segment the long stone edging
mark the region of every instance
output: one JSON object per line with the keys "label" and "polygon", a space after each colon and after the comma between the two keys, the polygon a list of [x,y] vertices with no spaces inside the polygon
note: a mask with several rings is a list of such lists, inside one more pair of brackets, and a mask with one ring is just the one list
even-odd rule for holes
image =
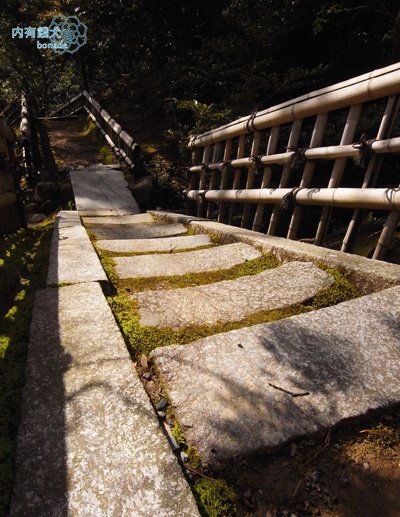
{"label": "long stone edging", "polygon": [[195,233],[214,233],[226,243],[241,242],[259,247],[262,251],[270,253],[280,261],[291,260],[321,262],[330,267],[336,268],[358,287],[361,294],[368,294],[400,284],[400,265],[393,264],[338,251],[280,237],[270,236],[250,230],[223,224],[195,217],[165,212],[148,211],[158,219],[188,224]]}

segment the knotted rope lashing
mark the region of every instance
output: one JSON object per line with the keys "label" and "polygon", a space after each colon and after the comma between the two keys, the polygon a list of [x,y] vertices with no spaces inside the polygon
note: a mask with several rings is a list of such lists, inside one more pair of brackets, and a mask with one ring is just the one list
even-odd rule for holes
{"label": "knotted rope lashing", "polygon": [[222,164],[221,171],[225,171],[225,170],[229,173],[233,171],[234,169],[231,162],[229,161],[223,161]]}
{"label": "knotted rope lashing", "polygon": [[261,157],[256,155],[254,155],[250,156],[251,161],[252,160],[254,164],[256,169],[256,173],[259,174],[263,173],[264,169],[264,165],[261,160]]}
{"label": "knotted rope lashing", "polygon": [[292,146],[288,146],[286,151],[294,152],[294,154],[291,158],[289,164],[289,168],[292,170],[297,168],[304,164],[306,159],[305,157],[305,153],[307,150],[307,148],[300,148]]}
{"label": "knotted rope lashing", "polygon": [[284,195],[278,209],[279,213],[286,212],[288,212],[293,209],[296,204],[296,197],[298,193],[303,188],[299,187],[295,187],[288,193]]}
{"label": "knotted rope lashing", "polygon": [[254,132],[256,131],[255,124],[255,122],[254,122],[257,115],[257,111],[254,111],[249,117],[249,118],[246,123],[246,129],[247,133]]}
{"label": "knotted rope lashing", "polygon": [[372,148],[372,144],[377,140],[371,139],[367,140],[367,135],[363,134],[360,138],[358,143],[353,144],[353,148],[358,149],[358,155],[353,158],[355,164],[360,167],[364,168],[366,167],[371,156],[373,152]]}

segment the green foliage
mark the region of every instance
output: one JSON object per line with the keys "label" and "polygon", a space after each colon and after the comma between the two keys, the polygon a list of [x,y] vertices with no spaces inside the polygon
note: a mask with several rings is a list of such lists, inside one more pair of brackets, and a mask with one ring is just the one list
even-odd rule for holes
{"label": "green foliage", "polygon": [[24,378],[24,374],[34,293],[39,287],[44,287],[47,270],[47,264],[51,234],[51,223],[44,223],[33,228],[21,230],[16,234],[1,241],[0,246],[0,316],[2,323],[0,334],[0,515],[5,515],[8,507],[13,477],[13,456],[15,448],[17,430],[19,419],[19,409]]}
{"label": "green foliage", "polygon": [[206,478],[203,478],[196,481],[194,485],[194,491],[200,504],[200,509],[202,513],[208,517],[230,517],[236,514],[236,496],[234,491],[225,480],[219,479],[214,480]]}

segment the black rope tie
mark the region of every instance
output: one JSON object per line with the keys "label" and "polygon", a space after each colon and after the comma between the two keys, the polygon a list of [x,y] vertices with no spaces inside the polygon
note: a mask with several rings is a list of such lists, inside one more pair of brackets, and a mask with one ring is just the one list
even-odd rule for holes
{"label": "black rope tie", "polygon": [[286,212],[288,212],[292,210],[296,204],[296,197],[298,193],[303,188],[299,187],[295,187],[288,193],[283,196],[281,204],[279,206],[279,213]]}
{"label": "black rope tie", "polygon": [[373,152],[372,148],[372,144],[377,140],[371,139],[367,140],[367,135],[363,134],[360,138],[358,143],[353,144],[353,148],[358,149],[358,155],[353,158],[355,164],[360,167],[365,168],[367,165],[371,157]]}
{"label": "black rope tie", "polygon": [[304,164],[306,160],[305,156],[305,152],[309,149],[305,148],[300,148],[292,146],[288,146],[286,151],[294,152],[294,154],[291,158],[289,163],[289,167],[291,170],[299,168],[300,166]]}
{"label": "black rope tie", "polygon": [[254,132],[256,131],[255,124],[255,119],[257,115],[257,111],[254,111],[250,116],[246,123],[246,129],[247,133]]}
{"label": "black rope tie", "polygon": [[260,174],[264,172],[264,165],[261,160],[261,157],[256,155],[252,155],[250,158],[253,162],[255,166],[257,175],[258,174]]}

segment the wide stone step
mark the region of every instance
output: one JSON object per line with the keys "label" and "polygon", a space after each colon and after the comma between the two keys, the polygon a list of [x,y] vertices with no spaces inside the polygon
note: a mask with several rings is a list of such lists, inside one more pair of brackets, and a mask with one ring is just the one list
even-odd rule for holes
{"label": "wide stone step", "polygon": [[203,325],[214,325],[219,322],[229,322],[238,321],[249,315],[262,311],[283,308],[302,302],[314,296],[319,291],[329,287],[335,282],[332,277],[311,263],[297,262],[290,262],[276,269],[268,270],[256,275],[242,277],[235,280],[229,280],[207,285],[160,291],[148,291],[134,294],[134,298],[138,300],[142,325],[178,328],[192,324]]}
{"label": "wide stone step", "polygon": [[84,227],[82,225],[77,212],[61,211],[57,216],[51,244],[48,274],[47,279],[47,285],[56,285],[64,283],[74,283],[107,280],[107,277]]}
{"label": "wide stone step", "polygon": [[241,243],[235,243],[207,249],[185,252],[174,254],[160,254],[129,257],[115,257],[117,275],[121,278],[131,278],[182,275],[189,273],[196,273],[230,268],[238,264],[260,257],[261,253],[257,251],[254,247]]}
{"label": "wide stone step", "polygon": [[60,288],[51,288],[38,292],[35,301],[31,332],[16,461],[16,476],[11,513],[11,517],[60,515],[81,516],[197,516],[198,511],[190,489],[159,425],[157,417],[138,377],[114,318],[99,285],[94,282]]}
{"label": "wide stone step", "polygon": [[134,239],[147,239],[165,237],[180,235],[187,233],[187,229],[183,225],[178,223],[173,224],[159,223],[161,224],[151,223],[143,223],[129,227],[117,228],[119,227],[99,228],[92,228],[90,229],[97,239],[113,240]]}
{"label": "wide stone step", "polygon": [[103,240],[98,240],[96,243],[99,248],[103,250],[122,253],[134,252],[138,253],[157,252],[171,252],[177,250],[187,249],[210,245],[212,244],[211,240],[208,234],[199,234],[195,235],[191,235],[174,237],[167,237],[160,239],[141,239]]}
{"label": "wide stone step", "polygon": [[128,188],[128,185],[124,177],[123,171],[110,169],[99,165],[83,169],[77,169],[70,172],[70,176],[74,194],[76,207],[81,215],[91,215],[116,214],[120,215],[129,214],[138,214],[140,211],[137,203]]}
{"label": "wide stone step", "polygon": [[151,358],[168,390],[174,411],[190,444],[195,446],[206,463],[217,467],[231,459],[271,449],[295,438],[328,428],[348,418],[362,415],[372,410],[400,402],[400,286],[389,289],[328,308],[278,321],[216,335],[182,346],[171,346],[154,350]]}
{"label": "wide stone step", "polygon": [[150,214],[146,213],[140,213],[142,214],[128,215],[118,216],[118,215],[102,217],[83,217],[83,221],[86,227],[100,227],[104,228],[125,227],[128,225],[132,226],[137,224],[148,223],[154,223],[154,218]]}

